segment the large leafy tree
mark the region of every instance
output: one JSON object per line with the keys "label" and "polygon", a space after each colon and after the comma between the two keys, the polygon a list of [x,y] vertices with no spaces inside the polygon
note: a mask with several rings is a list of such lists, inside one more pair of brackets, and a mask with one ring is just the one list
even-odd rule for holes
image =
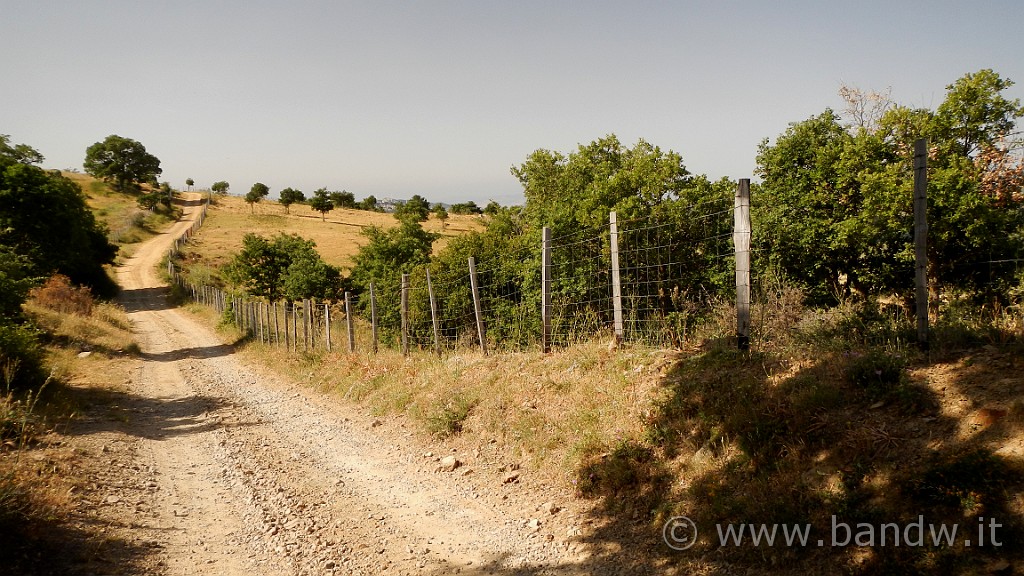
{"label": "large leafy tree", "polygon": [[119,190],[130,190],[137,189],[140,183],[153,181],[162,172],[159,159],[146,151],[145,147],[138,141],[115,135],[110,135],[104,140],[87,147],[84,167],[87,173],[111,183]]}
{"label": "large leafy tree", "polygon": [[329,195],[333,206],[339,208],[347,208],[352,209],[357,207],[357,205],[354,194],[345,190],[340,191],[332,191]]}
{"label": "large leafy tree", "polygon": [[227,194],[230,187],[230,184],[226,181],[218,181],[211,184],[211,189],[214,193],[221,194]]}
{"label": "large leafy tree", "polygon": [[305,199],[304,193],[298,190],[289,187],[282,190],[279,195],[279,203],[286,208],[286,213],[290,214],[290,205],[303,202]]}
{"label": "large leafy tree", "polygon": [[227,278],[250,294],[272,300],[284,299],[293,300],[309,298],[335,299],[341,287],[340,273],[338,269],[325,263],[316,251],[314,242],[292,234],[282,234],[270,239],[252,233],[244,235],[242,250],[234,257],[225,270]]}
{"label": "large leafy tree", "polygon": [[914,140],[926,137],[930,142],[928,203],[930,284],[935,292],[944,285],[977,293],[983,287],[994,287],[988,276],[991,262],[1020,258],[1023,209],[1021,195],[1012,193],[1019,174],[1024,175],[1019,156],[1015,161],[1007,140],[1024,111],[1017,100],[1007,99],[1002,93],[1013,84],[989,70],[966,75],[947,87],[947,96],[935,111],[897,106],[888,107],[875,123],[846,128],[831,110],[792,126],[772,144],[763,141],[758,154],[758,173],[763,181],[755,196],[755,233],[766,265],[774,266],[805,287],[814,300],[827,302],[852,291],[909,293],[913,282],[912,152]]}
{"label": "large leafy tree", "polygon": [[[43,159],[39,153],[24,145],[10,146],[5,136],[0,138],[0,243],[23,257],[32,275],[42,276],[55,272],[63,273],[76,283],[91,286],[99,294],[110,295],[117,289],[102,268],[104,264],[112,263],[118,248],[107,241],[106,230],[95,220],[78,185],[54,171],[46,171],[32,164]],[[22,273],[7,270],[8,278],[16,278]]]}

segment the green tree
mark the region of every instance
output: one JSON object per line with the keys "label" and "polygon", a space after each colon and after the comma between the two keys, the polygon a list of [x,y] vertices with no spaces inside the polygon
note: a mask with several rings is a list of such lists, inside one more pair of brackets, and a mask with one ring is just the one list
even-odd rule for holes
{"label": "green tree", "polygon": [[474,201],[471,200],[463,203],[456,203],[450,206],[450,212],[452,213],[462,215],[481,214],[482,210],[478,207]]}
{"label": "green tree", "polygon": [[442,203],[436,203],[433,208],[432,211],[434,215],[442,224],[442,228],[445,228],[447,224],[446,223],[449,218],[449,213]]}
{"label": "green tree", "polygon": [[333,210],[334,206],[330,198],[330,193],[324,188],[314,191],[314,196],[310,199],[309,204],[312,209],[321,213],[323,222],[325,220],[326,213]]}
{"label": "green tree", "polygon": [[359,207],[360,209],[368,211],[379,211],[378,202],[375,196],[369,195],[360,202]]}
{"label": "green tree", "polygon": [[402,220],[409,218],[419,222],[427,220],[430,212],[430,206],[426,199],[417,194],[412,196],[409,200],[400,204],[395,210],[394,215],[397,219]]}
{"label": "green tree", "polygon": [[[947,87],[947,96],[935,111],[889,106],[874,126],[845,128],[832,110],[791,126],[773,145],[763,141],[757,159],[762,184],[754,195],[755,241],[761,246],[764,265],[775,267],[806,288],[812,299],[824,303],[851,292],[866,293],[895,292],[910,296],[913,279],[913,253],[912,148],[916,138],[930,139],[928,207],[929,236],[928,271],[936,302],[941,285],[977,292],[993,288],[987,263],[1021,257],[1022,204],[1001,186],[985,187],[993,158],[1000,162],[1007,157],[996,149],[1012,131],[1023,111],[1018,100],[1009,100],[1001,93],[1013,84],[988,70],[966,75]],[[1013,176],[1013,166],[1002,174]]]}
{"label": "green tree", "polygon": [[291,300],[306,298],[318,298],[335,299],[340,288],[340,271],[324,262],[316,251],[314,242],[292,234],[280,234],[271,240],[252,233],[244,235],[242,249],[225,268],[225,277],[252,295],[266,298],[272,301],[284,298]]}
{"label": "green tree", "polygon": [[25,301],[30,289],[37,283],[37,279],[32,277],[32,264],[27,257],[16,252],[14,248],[3,244],[3,236],[0,234],[0,324],[8,323],[22,316],[21,304]]}
{"label": "green tree", "polygon": [[30,265],[32,276],[42,277],[57,272],[64,274],[77,284],[87,285],[100,295],[112,295],[117,288],[103,270],[103,265],[113,262],[118,248],[107,240],[106,229],[96,221],[79,186],[56,171],[46,171],[31,164],[42,159],[41,155],[25,145],[10,147],[5,138],[0,149],[0,242],[25,257]]}
{"label": "green tree", "polygon": [[250,205],[251,213],[254,212],[254,208],[255,204],[260,202],[263,199],[269,195],[270,190],[268,186],[257,181],[251,188],[245,197],[245,201]]}
{"label": "green tree", "polygon": [[230,187],[229,183],[226,181],[219,181],[212,184],[211,189],[214,193],[221,194],[227,194]]}
{"label": "green tree", "polygon": [[290,205],[297,203],[301,203],[305,201],[304,193],[299,190],[289,187],[281,190],[279,197],[279,203],[286,208],[286,213],[290,214]]}
{"label": "green tree", "polygon": [[194,186],[195,181],[191,178],[187,178],[186,180],[186,184],[188,188],[189,191],[191,191],[193,186]]}
{"label": "green tree", "polygon": [[150,181],[162,173],[159,159],[147,152],[145,147],[138,141],[111,134],[104,141],[95,143],[87,148],[84,167],[88,174],[112,183],[117,190],[137,190],[140,183]]}
{"label": "green tree", "polygon": [[10,135],[0,134],[0,158],[3,158],[10,162],[25,164],[38,164],[45,160],[40,152],[25,144],[10,145]]}
{"label": "green tree", "polygon": [[494,216],[500,211],[501,207],[496,201],[490,200],[483,210],[483,214],[490,216]]}
{"label": "green tree", "polygon": [[357,207],[357,205],[354,194],[345,190],[339,191],[334,191],[330,193],[330,198],[333,205],[338,208],[342,208],[353,209]]}
{"label": "green tree", "polygon": [[[387,229],[375,226],[364,228],[363,233],[368,242],[361,247],[353,259],[354,264],[350,276],[354,289],[365,294],[371,282],[375,283],[381,326],[388,330],[397,330],[399,315],[398,298],[401,274],[411,272],[416,266],[429,262],[433,242],[440,236],[423,230],[419,222],[409,219],[402,221],[399,226]],[[368,312],[368,299],[359,299],[364,312]]]}

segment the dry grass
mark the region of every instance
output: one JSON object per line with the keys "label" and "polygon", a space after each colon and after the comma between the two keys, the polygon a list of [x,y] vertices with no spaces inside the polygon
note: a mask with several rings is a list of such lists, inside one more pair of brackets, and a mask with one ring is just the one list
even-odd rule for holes
{"label": "dry grass", "polygon": [[486,357],[472,350],[440,358],[425,351],[415,351],[407,358],[394,350],[383,348],[379,353],[339,351],[290,354],[272,352],[274,346],[252,343],[245,346],[243,353],[248,359],[345,400],[361,404],[377,415],[405,414],[421,425],[422,432],[447,439],[454,446],[469,449],[495,441],[508,457],[565,486],[571,485],[573,467],[588,446],[613,444],[624,438],[641,436],[657,392],[657,375],[667,366],[672,353],[643,348],[609,351],[606,341],[595,340],[571,349],[546,355],[539,352],[506,353]]}
{"label": "dry grass", "polygon": [[131,323],[123,309],[112,303],[99,303],[94,306],[91,315],[87,316],[58,312],[31,300],[25,304],[24,309],[36,324],[48,332],[54,342],[66,345],[76,351],[93,350],[104,352],[108,354],[137,353],[139,349],[131,330]]}
{"label": "dry grass", "polygon": [[[336,209],[326,214],[325,220],[307,205],[291,205],[289,214],[285,213],[284,207],[272,201],[263,201],[251,208],[241,197],[219,196],[212,205],[205,223],[188,249],[189,264],[200,263],[215,269],[226,264],[241,247],[244,234],[252,232],[267,236],[272,236],[281,233],[295,234],[314,241],[318,251],[327,263],[344,268],[351,266],[351,258],[366,241],[361,232],[364,227],[375,225],[387,228],[397,226],[397,221],[391,214],[347,209]],[[451,215],[443,229],[441,222],[432,216],[424,225],[425,230],[444,234],[435,244],[435,250],[439,250],[450,238],[472,230],[482,229],[483,225],[479,217],[466,215]]]}

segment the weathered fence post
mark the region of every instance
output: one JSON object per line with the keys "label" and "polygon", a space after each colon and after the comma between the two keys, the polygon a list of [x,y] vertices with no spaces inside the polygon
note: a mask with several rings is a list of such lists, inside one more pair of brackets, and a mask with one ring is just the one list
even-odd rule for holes
{"label": "weathered fence post", "polygon": [[914,231],[915,253],[915,286],[918,346],[923,350],[929,350],[929,290],[927,274],[927,239],[928,233],[927,210],[927,169],[928,141],[924,139],[915,140],[913,161],[914,179],[914,212],[915,224]]}
{"label": "weathered fence post", "polygon": [[310,343],[310,303],[308,299],[303,299],[302,302],[303,326],[304,351],[309,351]]}
{"label": "weathered fence post", "polygon": [[291,306],[292,310],[292,339],[293,351],[296,352],[298,351],[298,301],[293,301]]}
{"label": "weathered fence post", "polygon": [[374,282],[370,282],[369,289],[370,300],[371,322],[372,344],[372,349],[373,353],[378,353],[378,334],[377,311]]}
{"label": "weathered fence post", "polygon": [[613,321],[614,339],[617,344],[622,342],[624,338],[624,332],[622,302],[618,239],[619,235],[617,223],[617,214],[613,210],[610,214],[610,246],[613,316]]}
{"label": "weathered fence post", "polygon": [[289,303],[286,299],[282,306],[282,312],[284,319],[285,347],[286,351],[291,351],[291,344],[289,314]]}
{"label": "weathered fence post", "polygon": [[329,303],[324,303],[324,313],[325,335],[326,348],[329,353],[332,348],[331,332],[330,311],[330,307]]}
{"label": "weathered fence post", "polygon": [[541,342],[543,352],[548,353],[551,349],[551,241],[551,231],[550,227],[543,227],[542,232],[542,256],[541,279],[542,283],[541,302],[542,334]]}
{"label": "weathered fence post", "polygon": [[275,341],[275,345],[279,348],[281,343],[280,340],[280,328],[278,312],[277,303],[275,300],[272,304],[272,309],[274,317],[274,325]]}
{"label": "weathered fence post", "polygon": [[750,213],[750,179],[740,179],[736,190],[734,210],[734,233],[733,237],[735,250],[736,276],[737,339],[737,345],[740,350],[749,350],[750,310],[750,240],[751,236]]}
{"label": "weathered fence post", "polygon": [[344,294],[344,305],[346,320],[348,347],[349,354],[350,353],[354,352],[355,348],[354,335],[354,320],[352,315],[351,296],[350,292],[346,291]]}
{"label": "weathered fence post", "polygon": [[426,268],[426,277],[433,331],[435,352],[439,357],[441,354],[441,348],[439,326],[438,310],[429,270],[429,268]]}
{"label": "weathered fence post", "polygon": [[478,336],[482,353],[487,356],[487,350],[481,302],[480,299],[475,266],[475,257],[469,257],[468,261],[472,294],[474,302],[474,306]]}
{"label": "weathered fence post", "polygon": [[409,282],[409,274],[402,274],[401,281],[401,306],[400,310],[401,324],[401,338],[402,354],[407,356],[409,353],[409,345],[408,341],[409,333],[408,304]]}

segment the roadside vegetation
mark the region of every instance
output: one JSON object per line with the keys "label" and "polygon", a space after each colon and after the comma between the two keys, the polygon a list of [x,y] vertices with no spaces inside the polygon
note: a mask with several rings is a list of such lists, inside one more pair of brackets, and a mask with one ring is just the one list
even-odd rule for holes
{"label": "roadside vegetation", "polygon": [[[357,294],[373,280],[380,292],[393,294],[401,272],[419,274],[428,265],[437,285],[460,273],[468,255],[494,263],[491,271],[516,289],[485,294],[490,307],[515,311],[538,299],[531,274],[539,260],[539,228],[550,225],[557,237],[605,225],[611,209],[623,220],[646,219],[671,231],[655,241],[682,251],[669,257],[689,271],[660,300],[664,318],[686,318],[670,349],[628,343],[618,348],[603,328],[551,354],[541,354],[529,339],[485,357],[468,342],[439,358],[422,348],[405,357],[392,348],[278,355],[251,341],[244,352],[310,385],[364,405],[375,414],[409,418],[440,441],[469,450],[483,443],[499,442],[508,458],[596,503],[594,529],[584,537],[603,551],[631,544],[649,547],[637,573],[672,564],[687,570],[766,570],[797,573],[998,573],[1024,561],[1018,546],[946,546],[721,546],[712,527],[732,523],[808,523],[828,538],[829,522],[905,525],[924,514],[929,522],[974,530],[977,517],[998,518],[1003,541],[1017,541],[1024,527],[1023,402],[1024,280],[1024,163],[1015,130],[1024,108],[1003,96],[1011,82],[983,69],[955,81],[936,110],[907,108],[876,94],[846,88],[847,110],[815,115],[760,146],[753,199],[755,288],[751,353],[736,351],[731,266],[717,245],[694,251],[691,206],[730,201],[736,183],[690,174],[679,155],[641,141],[629,149],[611,134],[567,154],[539,149],[512,171],[525,187],[524,207],[489,207],[483,228],[435,245],[416,205],[401,212],[390,228],[368,227],[346,277]],[[911,144],[921,137],[929,140],[931,349],[920,350],[909,304],[913,293]],[[656,537],[667,518],[685,514],[705,529],[689,554],[674,554]],[[561,296],[580,303],[579,318],[600,318],[608,309],[588,308],[590,288],[581,283],[561,287]],[[488,332],[519,334],[498,317]],[[201,234],[198,246],[217,233],[215,216]],[[357,342],[367,342],[365,323],[357,322]]]}

